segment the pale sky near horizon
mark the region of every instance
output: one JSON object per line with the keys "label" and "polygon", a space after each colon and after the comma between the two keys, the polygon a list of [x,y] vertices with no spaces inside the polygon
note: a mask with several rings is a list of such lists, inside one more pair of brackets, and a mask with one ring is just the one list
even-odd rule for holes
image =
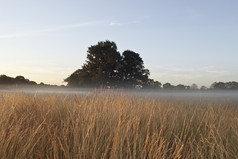
{"label": "pale sky near horizon", "polygon": [[88,47],[97,44],[98,41],[110,40],[115,42],[120,52],[129,49],[139,53],[144,61],[145,67],[149,69],[151,74],[150,78],[160,81],[163,84],[168,82],[174,85],[180,84],[191,85],[193,82],[200,86],[202,85],[209,86],[216,81],[238,81],[238,0],[226,0],[163,0],[122,0],[118,1],[108,0],[102,0],[98,1],[94,0],[83,1],[79,0],[42,0],[38,1],[26,0],[9,0],[11,1],[0,0],[0,74],[5,74],[13,77],[21,75],[38,83],[43,82],[49,84],[55,84],[59,85],[64,84],[63,80],[85,63]]}

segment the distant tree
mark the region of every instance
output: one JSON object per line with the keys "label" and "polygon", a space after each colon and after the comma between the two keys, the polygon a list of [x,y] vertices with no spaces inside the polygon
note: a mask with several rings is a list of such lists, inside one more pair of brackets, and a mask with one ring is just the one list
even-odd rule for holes
{"label": "distant tree", "polygon": [[231,82],[215,82],[209,87],[212,89],[226,89],[230,90],[234,89],[238,89],[238,82],[233,81]]}
{"label": "distant tree", "polygon": [[215,89],[215,86],[217,82],[215,82],[211,84],[209,88],[211,89]]}
{"label": "distant tree", "polygon": [[205,86],[201,86],[200,90],[206,90],[209,89]]}
{"label": "distant tree", "polygon": [[163,83],[163,89],[173,89],[175,87],[169,83],[165,83],[164,85]]}
{"label": "distant tree", "polygon": [[153,84],[153,88],[160,89],[161,87],[161,82],[157,81],[154,81]]}
{"label": "distant tree", "polygon": [[223,82],[215,82],[209,87],[212,89],[226,89],[226,84]]}
{"label": "distant tree", "polygon": [[7,75],[0,75],[0,84],[5,85],[7,85],[14,84],[14,78],[6,76]]}
{"label": "distant tree", "polygon": [[195,90],[199,89],[198,88],[197,84],[192,84],[190,87],[190,89]]}
{"label": "distant tree", "polygon": [[17,76],[16,75],[15,80],[21,80],[25,81],[26,80],[24,76],[19,76],[21,75]]}
{"label": "distant tree", "polygon": [[187,90],[190,90],[190,86],[185,86],[186,91]]}
{"label": "distant tree", "polygon": [[28,79],[24,79],[26,78],[22,76],[17,76],[14,80],[15,84],[28,84],[29,82],[29,80]]}
{"label": "distant tree", "polygon": [[34,81],[29,81],[29,84],[32,85],[36,85],[38,84]]}
{"label": "distant tree", "polygon": [[37,83],[33,81],[29,81],[31,80],[24,78],[26,77],[21,76],[17,76],[16,78],[9,77],[5,75],[1,75],[0,78],[0,84],[3,85],[36,85]]}
{"label": "distant tree", "polygon": [[157,81],[155,81],[152,79],[148,79],[147,84],[143,87],[151,89],[161,89],[161,83]]}
{"label": "distant tree", "polygon": [[175,85],[174,89],[181,90],[185,90],[187,88],[185,87],[187,86],[180,84],[176,86]]}
{"label": "distant tree", "polygon": [[238,82],[233,81],[231,82],[226,82],[225,85],[226,89],[238,89]]}

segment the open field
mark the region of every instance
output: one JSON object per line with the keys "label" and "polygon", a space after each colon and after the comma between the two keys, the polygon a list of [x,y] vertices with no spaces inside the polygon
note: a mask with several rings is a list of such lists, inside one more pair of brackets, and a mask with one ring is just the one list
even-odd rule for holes
{"label": "open field", "polygon": [[3,159],[54,159],[109,158],[174,158],[207,158],[205,159],[215,158],[219,159],[226,158],[238,158],[238,102],[217,102],[205,100],[177,100],[159,99],[151,97],[136,97],[119,93],[114,94],[113,92],[101,93],[94,92],[88,95],[43,95],[20,93],[0,93],[0,158]]}

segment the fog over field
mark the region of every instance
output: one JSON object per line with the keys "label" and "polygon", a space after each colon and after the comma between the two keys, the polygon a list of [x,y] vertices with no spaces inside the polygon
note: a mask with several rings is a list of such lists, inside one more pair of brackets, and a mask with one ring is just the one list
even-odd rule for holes
{"label": "fog over field", "polygon": [[46,95],[69,96],[89,96],[96,92],[97,93],[102,94],[106,94],[110,93],[115,95],[120,94],[142,98],[160,99],[167,100],[171,100],[194,101],[203,101],[222,102],[226,103],[227,102],[238,102],[238,90],[159,90],[147,89],[143,90],[127,89],[104,89],[82,88],[37,88],[24,87],[20,88],[16,88],[0,89],[0,93],[23,93],[35,95]]}

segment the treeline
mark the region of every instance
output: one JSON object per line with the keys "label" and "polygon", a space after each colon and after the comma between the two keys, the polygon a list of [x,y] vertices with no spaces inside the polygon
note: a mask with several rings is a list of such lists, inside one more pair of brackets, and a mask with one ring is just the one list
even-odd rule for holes
{"label": "treeline", "polygon": [[[162,85],[160,82],[149,79],[150,85],[150,87],[145,87],[147,88],[154,89],[173,90],[238,90],[238,82],[233,81],[231,82],[214,82],[210,87],[202,86],[199,88],[196,84],[192,84],[191,86],[181,84],[175,85],[169,84],[171,83],[166,83]],[[15,78],[4,75],[0,75],[0,86],[6,85],[9,86],[13,86],[11,85],[18,86],[24,86],[28,85],[33,86],[40,86],[51,87],[55,87],[58,85],[53,85],[45,84],[42,82],[38,84],[34,81],[31,81],[22,76],[19,76],[15,77]],[[143,88],[141,87],[135,87],[138,88]]]}
{"label": "treeline", "polygon": [[231,82],[214,82],[211,86],[210,88],[213,89],[220,89],[231,90],[238,89],[238,82],[233,81]]}
{"label": "treeline", "polygon": [[5,87],[11,86],[9,87],[16,86],[20,86],[18,87],[24,86],[22,87],[26,86],[30,86],[43,87],[58,87],[57,85],[53,85],[45,84],[42,82],[38,84],[34,81],[32,81],[28,79],[23,76],[20,75],[15,77],[14,79],[14,77],[10,77],[6,75],[0,75],[0,86]]}
{"label": "treeline", "polygon": [[193,84],[190,86],[185,85],[181,84],[177,85],[173,85],[169,83],[167,83],[163,84],[161,88],[165,89],[166,90],[235,90],[237,89],[238,91],[238,82],[233,81],[231,82],[214,82],[210,87],[202,86],[200,88],[195,84]]}
{"label": "treeline", "polygon": [[31,80],[24,78],[26,77],[20,76],[15,77],[15,78],[4,75],[0,75],[0,85],[36,85],[38,84],[34,81],[29,81]]}

